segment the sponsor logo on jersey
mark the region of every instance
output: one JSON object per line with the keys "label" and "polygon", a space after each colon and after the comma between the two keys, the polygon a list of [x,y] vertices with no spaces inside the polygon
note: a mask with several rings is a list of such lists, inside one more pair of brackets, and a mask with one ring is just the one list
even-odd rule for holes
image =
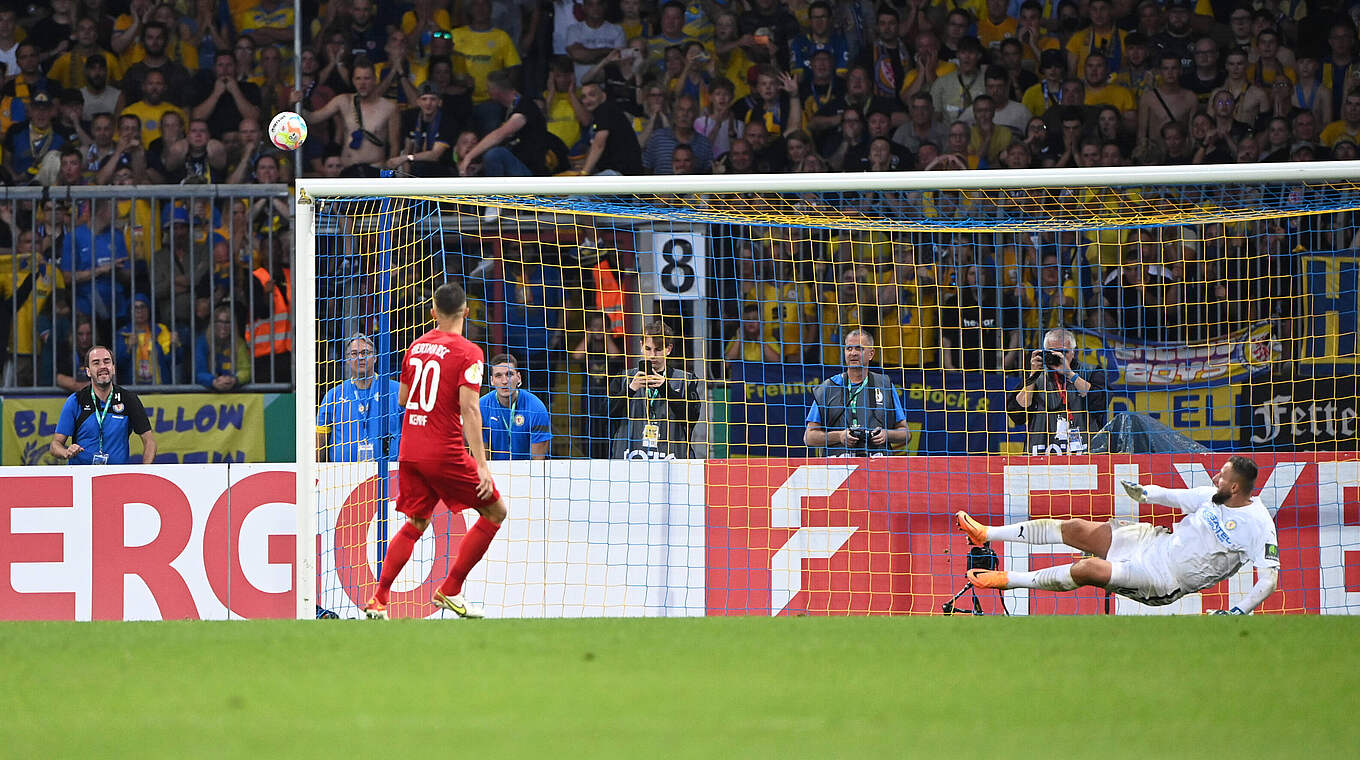
{"label": "sponsor logo on jersey", "polygon": [[1206,521],[1220,542],[1226,545],[1231,545],[1231,539],[1220,522],[1217,514],[1207,510],[1204,512]]}
{"label": "sponsor logo on jersey", "polygon": [[465,378],[467,382],[476,385],[480,385],[483,377],[483,366],[482,362],[475,362],[469,366],[465,372]]}
{"label": "sponsor logo on jersey", "polygon": [[1279,549],[1277,544],[1265,544],[1265,559],[1279,561]]}

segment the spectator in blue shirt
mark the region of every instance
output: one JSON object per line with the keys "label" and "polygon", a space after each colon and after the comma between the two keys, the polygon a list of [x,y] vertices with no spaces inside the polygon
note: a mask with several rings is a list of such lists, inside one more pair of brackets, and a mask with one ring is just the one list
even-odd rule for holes
{"label": "spectator in blue shirt", "polygon": [[808,26],[803,34],[795,38],[791,43],[791,73],[797,78],[801,80],[810,75],[813,55],[820,51],[827,51],[831,56],[835,77],[845,77],[848,73],[851,61],[850,44],[846,37],[832,27],[832,5],[824,0],[816,0],[808,6]]}
{"label": "spectator in blue shirt", "polygon": [[75,312],[90,316],[98,327],[97,336],[107,337],[112,334],[112,324],[124,325],[127,321],[129,306],[125,284],[131,281],[130,258],[125,238],[111,227],[113,201],[92,200],[89,224],[78,224],[66,235],[59,264],[71,284]]}
{"label": "spectator in blue shirt", "polygon": [[[373,342],[361,333],[348,342],[346,356],[349,378],[326,393],[318,411],[317,426],[318,461],[345,462],[375,460],[381,457],[390,461],[394,459],[399,449],[403,410],[398,401],[399,385],[394,379],[378,379],[375,372],[376,358]],[[387,415],[386,430],[382,429],[384,409]]]}
{"label": "spectator in blue shirt", "polygon": [[503,460],[546,459],[552,435],[550,418],[546,407],[533,393],[519,389],[522,381],[515,358],[507,353],[492,358],[490,382],[494,390],[481,398],[480,405],[489,460]]}
{"label": "spectator in blue shirt", "polygon": [[219,392],[233,391],[251,381],[253,358],[249,348],[236,328],[233,312],[230,306],[220,306],[214,310],[211,323],[196,339],[194,370],[195,381],[206,388]]}
{"label": "spectator in blue shirt", "polygon": [[157,447],[148,417],[138,395],[115,384],[116,371],[113,354],[107,347],[96,345],[86,353],[87,372],[93,383],[68,397],[62,409],[49,451],[58,458],[74,464],[124,464],[130,460],[129,434],[137,434],[143,441],[142,464],[154,462]]}

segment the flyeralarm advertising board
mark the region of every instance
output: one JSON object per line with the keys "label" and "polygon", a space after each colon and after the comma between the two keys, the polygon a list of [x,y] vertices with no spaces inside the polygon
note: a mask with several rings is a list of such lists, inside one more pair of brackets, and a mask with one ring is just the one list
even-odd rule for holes
{"label": "flyeralarm advertising board", "polygon": [[[901,457],[874,459],[767,459],[634,462],[597,460],[494,463],[493,472],[511,513],[466,589],[496,617],[934,614],[963,586],[969,548],[951,521],[960,508],[991,524],[1043,517],[1126,518],[1172,527],[1178,517],[1168,508],[1134,504],[1115,485],[1125,479],[1174,487],[1207,485],[1225,456],[1128,456],[1083,457]],[[291,617],[295,610],[295,476],[290,466],[222,464],[114,468],[72,467],[0,468],[0,619],[68,620]],[[1257,453],[1259,495],[1276,520],[1281,564],[1280,587],[1261,612],[1360,614],[1360,463],[1354,453]],[[323,466],[317,482],[316,584],[321,605],[352,618],[371,592],[383,551],[381,518],[392,533],[402,517],[393,511],[395,477],[384,487],[373,463]],[[1149,608],[1092,588],[1069,594],[1017,591],[979,594],[979,604],[988,614],[1188,614],[1226,607],[1255,582],[1250,565],[1218,586],[1167,607]],[[393,611],[400,616],[432,616],[428,601],[475,512],[440,511],[395,586]],[[996,545],[1003,568],[1030,570],[1079,558],[1065,546]]]}

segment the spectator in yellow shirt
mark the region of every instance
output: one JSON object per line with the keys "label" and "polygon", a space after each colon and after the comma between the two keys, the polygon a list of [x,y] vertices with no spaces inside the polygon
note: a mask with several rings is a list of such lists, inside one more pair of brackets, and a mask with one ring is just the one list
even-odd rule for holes
{"label": "spectator in yellow shirt", "polygon": [[74,31],[75,44],[67,51],[54,60],[48,73],[49,77],[69,89],[79,89],[86,86],[85,69],[85,60],[92,57],[103,57],[107,64],[109,80],[116,81],[121,77],[122,71],[119,59],[114,54],[99,47],[97,43],[98,26],[95,20],[85,17],[77,20]]}
{"label": "spectator in yellow shirt", "polygon": [[1360,138],[1360,91],[1353,91],[1344,98],[1341,110],[1342,118],[1327,125],[1323,130],[1320,137],[1323,144],[1330,148],[1343,140],[1355,141]]}
{"label": "spectator in yellow shirt", "polygon": [[1084,69],[1085,77],[1085,106],[1092,107],[1109,105],[1118,109],[1131,127],[1136,126],[1137,114],[1137,104],[1131,92],[1125,87],[1115,84],[1110,84],[1106,57],[1098,52],[1087,56]]}
{"label": "spectator in yellow shirt", "polygon": [[742,309],[742,316],[740,328],[727,345],[724,354],[725,360],[729,362],[739,361],[754,362],[779,362],[781,358],[779,349],[776,343],[765,338],[760,319],[760,307],[754,303],[746,303]]}
{"label": "spectator in yellow shirt", "polygon": [[259,45],[292,44],[294,37],[294,8],[291,0],[256,0],[252,5],[236,15],[234,19],[238,33],[247,34]]}
{"label": "spectator in yellow shirt", "polygon": [[1110,0],[1091,0],[1089,7],[1090,26],[1075,33],[1068,41],[1066,46],[1069,71],[1084,71],[1087,57],[1096,53],[1104,55],[1107,60],[1107,71],[1120,71],[1122,67],[1123,49],[1126,35],[1125,31],[1115,26]]}
{"label": "spectator in yellow shirt", "polygon": [[489,0],[473,0],[468,7],[469,23],[453,30],[453,47],[466,63],[466,71],[474,81],[473,101],[478,104],[486,103],[490,98],[487,86],[487,75],[492,72],[519,66],[521,59],[508,35],[502,30],[491,26],[491,8]]}
{"label": "spectator in yellow shirt", "polygon": [[575,69],[570,58],[565,56],[556,56],[550,63],[547,88],[543,98],[543,109],[548,125],[548,131],[559,138],[568,149],[576,145],[581,136],[582,124],[591,122],[590,111],[580,102],[575,77]]}
{"label": "spectator in yellow shirt", "polygon": [[977,36],[984,47],[993,50],[997,50],[1004,39],[1015,37],[1018,28],[1017,19],[1010,17],[1008,12],[1009,4],[1008,0],[986,0],[986,12],[980,15],[977,20]]}
{"label": "spectator in yellow shirt", "polygon": [[168,112],[178,113],[183,123],[187,123],[188,115],[179,107],[165,100],[166,84],[163,73],[157,70],[148,71],[142,85],[143,99],[126,106],[123,111],[124,115],[131,114],[139,119],[141,127],[140,140],[145,147],[161,136],[160,120]]}

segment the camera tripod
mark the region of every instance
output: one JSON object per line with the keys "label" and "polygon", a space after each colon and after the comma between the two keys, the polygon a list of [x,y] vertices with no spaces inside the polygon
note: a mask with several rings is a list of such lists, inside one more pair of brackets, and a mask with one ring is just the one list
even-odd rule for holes
{"label": "camera tripod", "polygon": [[[942,605],[942,613],[948,615],[959,614],[984,615],[976,589],[972,582],[968,581],[953,597]],[[982,545],[971,547],[969,552],[967,569],[995,570],[999,565],[999,560],[996,553],[987,542]],[[959,599],[971,591],[971,610],[956,605]],[[1009,615],[1002,593],[998,588],[998,598],[1004,615]]]}

